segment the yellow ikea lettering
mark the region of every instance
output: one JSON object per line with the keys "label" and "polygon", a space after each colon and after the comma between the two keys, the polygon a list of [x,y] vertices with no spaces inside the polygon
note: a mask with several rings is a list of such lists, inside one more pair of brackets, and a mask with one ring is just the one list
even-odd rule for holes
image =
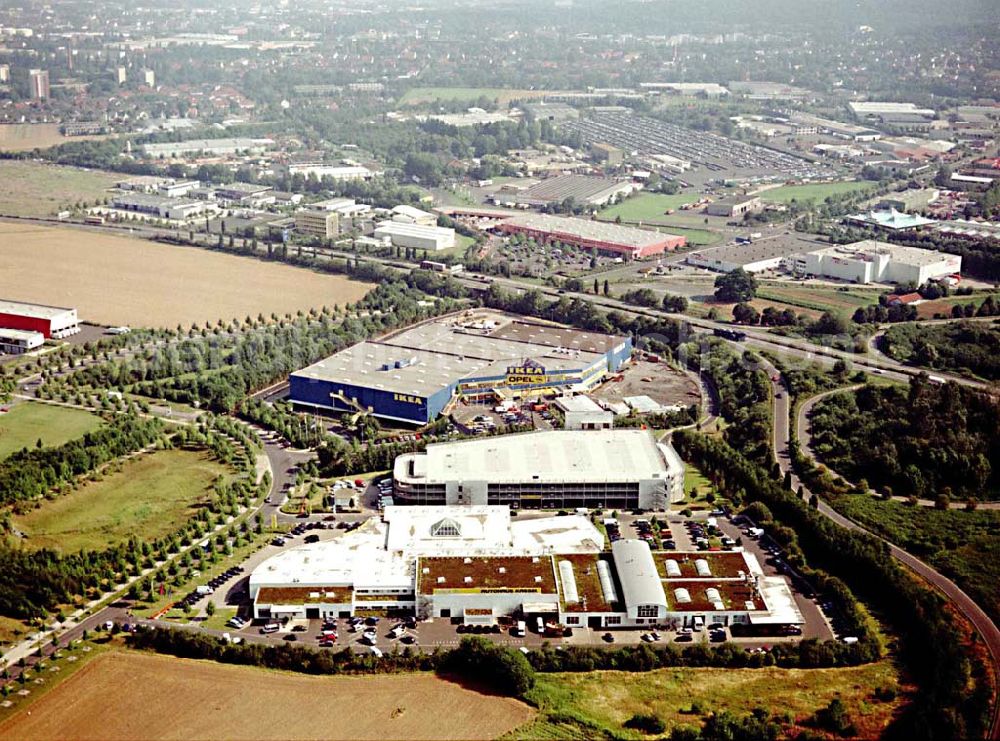
{"label": "yellow ikea lettering", "polygon": [[422,398],[414,396],[405,394],[395,393],[394,396],[394,400],[408,403],[417,404],[422,404]]}

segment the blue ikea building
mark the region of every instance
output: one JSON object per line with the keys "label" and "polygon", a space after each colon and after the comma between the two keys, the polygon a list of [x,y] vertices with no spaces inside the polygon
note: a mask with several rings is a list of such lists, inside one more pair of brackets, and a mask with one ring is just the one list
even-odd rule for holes
{"label": "blue ikea building", "polygon": [[296,407],[338,413],[366,412],[390,421],[424,425],[436,419],[454,398],[483,399],[533,397],[569,390],[587,390],[622,367],[631,357],[632,345],[630,338],[602,335],[496,315],[506,321],[475,322],[473,332],[467,324],[445,319],[410,329],[387,339],[359,343],[291,375],[289,398]]}

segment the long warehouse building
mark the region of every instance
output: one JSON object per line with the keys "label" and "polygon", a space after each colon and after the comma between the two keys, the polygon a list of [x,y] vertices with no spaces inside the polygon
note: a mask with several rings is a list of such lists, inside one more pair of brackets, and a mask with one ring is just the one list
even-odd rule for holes
{"label": "long warehouse building", "polygon": [[6,328],[39,332],[47,339],[53,338],[60,339],[80,332],[77,310],[73,308],[65,308],[11,301],[0,300],[0,327]]}
{"label": "long warehouse building", "polygon": [[585,249],[593,249],[600,253],[637,259],[659,255],[687,245],[685,237],[604,222],[542,214],[523,214],[498,222],[496,229],[505,234],[522,234],[541,243],[559,242]]}
{"label": "long warehouse building", "polygon": [[625,509],[662,509],[683,498],[684,465],[669,444],[657,443],[648,429],[552,430],[428,445],[426,452],[403,454],[396,459],[393,471],[394,501],[418,504],[501,504],[516,508],[562,509],[575,507]]}
{"label": "long warehouse building", "polygon": [[526,320],[491,311],[478,311],[421,324],[382,340],[362,342],[290,375],[290,399],[296,407],[337,412],[368,412],[385,419],[423,425],[435,419],[450,402],[460,399],[486,401],[545,396],[570,391],[586,391],[620,368],[631,358],[631,338],[580,331],[562,326]]}

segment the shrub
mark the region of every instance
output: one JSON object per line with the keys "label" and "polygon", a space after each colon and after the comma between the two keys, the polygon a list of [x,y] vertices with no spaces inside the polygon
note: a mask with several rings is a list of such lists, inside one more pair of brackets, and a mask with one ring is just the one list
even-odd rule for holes
{"label": "shrub", "polygon": [[666,725],[663,720],[654,715],[637,713],[624,723],[624,727],[640,731],[647,734],[662,734],[666,729]]}

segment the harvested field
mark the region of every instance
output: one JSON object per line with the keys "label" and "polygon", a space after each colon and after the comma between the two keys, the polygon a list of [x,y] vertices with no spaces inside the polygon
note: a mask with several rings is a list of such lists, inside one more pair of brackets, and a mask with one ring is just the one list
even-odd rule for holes
{"label": "harvested field", "polygon": [[63,741],[137,741],[141,739],[391,739],[492,739],[531,720],[535,711],[514,699],[483,695],[428,674],[357,677],[318,677],[132,652],[115,651],[99,657],[29,707],[31,714],[23,712],[0,725],[0,740],[25,741],[56,739]]}
{"label": "harvested field", "polygon": [[61,210],[69,209],[81,202],[94,203],[107,195],[106,190],[122,177],[111,173],[20,160],[0,160],[0,214],[18,216],[53,216]]}
{"label": "harvested field", "polygon": [[14,152],[48,148],[72,141],[99,140],[109,138],[113,135],[94,135],[67,137],[61,134],[59,130],[59,124],[51,123],[41,123],[37,124],[6,124],[0,125],[0,150]]}
{"label": "harvested field", "polygon": [[95,324],[166,327],[274,313],[283,314],[316,307],[357,301],[373,286],[336,275],[326,275],[291,266],[191,248],[168,245],[95,231],[48,227],[0,221],[0,266],[5,278],[4,299],[77,307],[81,319]]}

